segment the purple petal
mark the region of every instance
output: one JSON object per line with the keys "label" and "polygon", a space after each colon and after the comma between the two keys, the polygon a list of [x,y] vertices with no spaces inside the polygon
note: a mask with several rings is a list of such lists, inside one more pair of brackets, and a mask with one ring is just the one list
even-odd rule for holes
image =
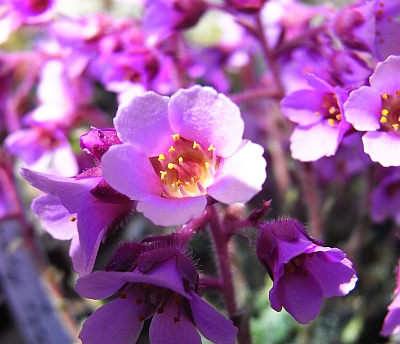
{"label": "purple petal", "polygon": [[323,104],[322,104],[324,92],[321,92],[313,90],[300,90],[292,93],[285,97],[281,102],[282,111],[285,116],[291,121],[299,124],[304,126],[313,124],[321,121],[321,114],[327,110],[323,108]]}
{"label": "purple petal", "polygon": [[182,276],[178,271],[175,258],[174,258],[155,266],[148,272],[144,274],[136,270],[132,272],[96,271],[90,275],[79,278],[75,287],[79,294],[85,297],[96,299],[101,299],[113,295],[122,286],[127,282],[134,283],[147,283],[166,288],[176,292],[190,300],[192,295],[185,291],[182,281]]}
{"label": "purple petal", "polygon": [[120,104],[114,122],[118,135],[122,142],[135,144],[148,156],[157,156],[164,151],[171,140],[171,135],[174,134],[171,130],[168,115],[168,106],[169,98],[160,95],[150,91],[141,96],[134,97],[129,103]]}
{"label": "purple petal", "polygon": [[74,270],[78,273],[80,277],[87,275],[92,272],[95,263],[96,255],[93,255],[89,262],[87,262],[84,252],[80,244],[78,234],[72,238],[69,250],[69,255],[71,258]]}
{"label": "purple petal", "polygon": [[191,307],[193,319],[196,326],[203,336],[213,343],[220,344],[230,344],[235,343],[235,339],[238,329],[233,325],[232,321],[229,320],[199,296],[193,293],[192,298],[189,302]]}
{"label": "purple petal", "polygon": [[141,212],[156,225],[167,226],[180,225],[186,223],[191,219],[200,215],[204,210],[207,203],[206,196],[175,198],[166,198],[150,195],[143,198],[137,203],[137,211]]}
{"label": "purple petal", "polygon": [[132,289],[126,293],[126,298],[123,299],[119,297],[96,310],[84,323],[81,331],[79,337],[84,344],[133,343],[135,343],[141,332],[144,322],[139,320],[139,316],[143,313],[143,306],[138,306],[135,301],[138,295]]}
{"label": "purple petal", "polygon": [[330,126],[326,121],[310,126],[304,127],[300,126],[296,127],[292,134],[290,139],[291,143],[290,147],[291,151],[292,157],[301,161],[315,161],[325,156],[331,156],[336,153],[339,143],[339,137],[341,132],[338,126]]}
{"label": "purple petal", "polygon": [[380,121],[382,106],[381,95],[374,89],[363,85],[362,87],[351,92],[348,100],[344,104],[344,112],[346,120],[353,125],[356,130],[361,131],[373,131],[380,128]]}
{"label": "purple petal", "polygon": [[290,275],[285,274],[279,279],[279,283],[276,287],[279,298],[285,310],[289,313],[301,324],[307,324],[317,316],[322,305],[322,299],[323,293],[320,285],[316,279],[310,274],[304,275],[304,273],[296,271]]}
{"label": "purple petal", "polygon": [[179,306],[177,305],[171,300],[166,306],[163,313],[161,314],[156,313],[154,316],[150,326],[150,342],[153,344],[187,344],[185,343],[201,344],[201,339],[194,325],[184,312],[182,312],[178,322],[174,322],[174,318],[179,314]]}
{"label": "purple petal", "polygon": [[[399,71],[400,67],[400,56],[395,56],[393,55],[388,57],[385,61],[378,63],[376,67],[374,72],[370,78],[370,82],[371,86],[375,91],[381,95],[385,93],[394,94],[399,90],[400,83],[399,81],[400,75]],[[397,42],[400,43],[397,36]]]}
{"label": "purple petal", "polygon": [[355,272],[350,261],[346,258],[344,253],[338,249],[328,249],[326,252],[318,252],[317,250],[313,250],[314,254],[313,257],[307,257],[303,263],[306,270],[310,272],[317,280],[321,286],[323,291],[323,296],[327,298],[334,296],[342,296],[348,294],[355,286],[357,279]]}
{"label": "purple petal", "polygon": [[400,137],[395,134],[388,132],[369,132],[364,134],[362,139],[364,146],[364,151],[370,156],[371,160],[380,163],[383,167],[396,166],[400,166]]}
{"label": "purple petal", "polygon": [[138,200],[148,195],[161,195],[162,191],[160,178],[156,173],[150,161],[143,151],[130,144],[123,144],[113,146],[102,156],[102,169],[103,177],[112,188],[121,193],[135,200]]}
{"label": "purple petal", "polygon": [[257,144],[243,140],[240,148],[230,157],[223,160],[215,176],[214,182],[207,190],[208,194],[217,200],[228,204],[238,202],[247,202],[256,194],[260,191],[263,184],[266,178],[266,162],[263,156],[263,148]]}
{"label": "purple petal", "polygon": [[241,143],[244,129],[244,123],[241,117],[239,108],[226,97],[222,94],[218,94],[214,89],[207,87],[195,86],[186,90],[180,90],[171,97],[170,106],[170,121],[172,129],[186,139],[198,142],[202,146],[207,148],[212,144],[217,150],[219,156],[227,157],[233,154],[238,148]]}
{"label": "purple petal", "polygon": [[42,195],[33,200],[31,207],[36,216],[40,219],[45,230],[54,238],[60,240],[69,240],[77,234],[77,225],[76,221],[70,221],[74,214],[71,214],[62,204],[58,197],[50,195]]}
{"label": "purple petal", "polygon": [[77,213],[84,203],[92,202],[93,197],[89,192],[103,179],[99,177],[77,179],[66,177],[61,177],[37,172],[21,167],[21,175],[33,186],[44,192],[60,198],[62,204],[72,213]]}
{"label": "purple petal", "polygon": [[397,294],[395,298],[389,306],[388,309],[388,313],[385,318],[383,326],[381,331],[381,335],[386,336],[388,336],[396,330],[400,330],[400,294]]}

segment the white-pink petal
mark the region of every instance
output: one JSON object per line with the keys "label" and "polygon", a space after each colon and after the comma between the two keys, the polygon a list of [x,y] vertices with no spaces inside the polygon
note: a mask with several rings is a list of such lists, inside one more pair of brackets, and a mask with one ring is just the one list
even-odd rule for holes
{"label": "white-pink petal", "polygon": [[400,166],[400,137],[394,133],[377,131],[375,132],[369,132],[363,135],[362,139],[364,146],[364,152],[370,156],[371,160],[380,163],[383,167],[396,166]]}

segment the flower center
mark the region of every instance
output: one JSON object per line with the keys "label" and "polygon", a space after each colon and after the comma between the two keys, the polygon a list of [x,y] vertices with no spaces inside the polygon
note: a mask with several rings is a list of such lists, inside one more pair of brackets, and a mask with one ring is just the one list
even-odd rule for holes
{"label": "flower center", "polygon": [[170,147],[167,152],[160,153],[158,157],[151,157],[150,160],[156,173],[159,174],[164,197],[170,198],[183,197],[192,197],[206,194],[206,188],[213,183],[215,173],[218,169],[220,160],[216,153],[216,149],[211,145],[207,148],[203,147],[195,141],[191,141],[180,137],[178,133],[171,136],[174,142]]}
{"label": "flower center", "polygon": [[340,109],[338,105],[337,99],[335,94],[331,93],[327,93],[323,95],[322,108],[323,108],[322,112],[317,111],[315,115],[321,115],[327,120],[329,125],[332,126],[336,126],[341,120],[341,114]]}
{"label": "flower center", "polygon": [[296,270],[299,271],[305,275],[308,275],[308,270],[304,268],[303,264],[305,259],[313,257],[314,255],[313,253],[309,253],[307,254],[303,253],[293,258],[287,263],[286,263],[284,267],[285,273],[289,276],[293,274]]}
{"label": "flower center", "polygon": [[385,131],[391,131],[400,134],[399,130],[400,118],[400,90],[397,90],[394,95],[385,93],[381,95],[382,103],[381,118],[380,116],[381,129]]}

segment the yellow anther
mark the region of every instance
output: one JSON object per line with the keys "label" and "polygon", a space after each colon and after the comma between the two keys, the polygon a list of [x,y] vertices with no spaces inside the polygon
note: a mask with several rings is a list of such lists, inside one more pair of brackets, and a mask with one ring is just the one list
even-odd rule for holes
{"label": "yellow anther", "polygon": [[336,113],[337,111],[337,109],[333,106],[331,106],[328,111],[330,115],[331,114],[332,115]]}
{"label": "yellow anther", "polygon": [[178,187],[184,183],[182,181],[178,179],[176,183],[177,188]]}
{"label": "yellow anther", "polygon": [[387,122],[387,118],[382,116],[380,119],[380,123],[386,123]]}
{"label": "yellow anther", "polygon": [[169,150],[167,151],[171,153],[175,151],[175,150],[174,146],[170,146]]}
{"label": "yellow anther", "polygon": [[172,135],[171,135],[174,141],[177,141],[179,138],[180,137],[179,134],[174,134]]}
{"label": "yellow anther", "polygon": [[193,143],[193,149],[198,149],[200,146],[195,140]]}
{"label": "yellow anther", "polygon": [[77,216],[71,216],[70,219],[71,222],[75,222],[77,218],[75,217]]}
{"label": "yellow anther", "polygon": [[390,112],[386,109],[382,109],[381,113],[383,116],[387,116],[389,113]]}
{"label": "yellow anther", "polygon": [[160,171],[161,179],[165,179],[165,177],[167,174],[167,172],[165,171]]}
{"label": "yellow anther", "polygon": [[314,113],[318,116],[321,115],[321,112],[317,111]]}
{"label": "yellow anther", "polygon": [[206,162],[205,161],[205,166],[207,170],[210,166],[210,163]]}
{"label": "yellow anther", "polygon": [[168,163],[167,167],[169,168],[167,169],[173,169],[174,168],[174,164],[172,163]]}
{"label": "yellow anther", "polygon": [[208,147],[208,151],[214,151],[217,149],[213,147],[213,144],[212,144]]}
{"label": "yellow anther", "polygon": [[165,160],[165,155],[163,154],[159,154],[158,161],[162,161]]}
{"label": "yellow anther", "polygon": [[334,119],[332,118],[328,118],[328,124],[331,126],[335,126],[336,123]]}
{"label": "yellow anther", "polygon": [[179,157],[178,160],[179,163],[182,163],[183,161],[183,157]]}
{"label": "yellow anther", "polygon": [[341,121],[341,114],[339,114],[335,116],[336,120]]}
{"label": "yellow anther", "polygon": [[400,129],[399,128],[399,124],[397,123],[393,124],[392,123],[392,127],[396,130]]}
{"label": "yellow anther", "polygon": [[387,99],[388,98],[388,94],[386,93],[385,93],[381,95],[382,100],[383,99]]}

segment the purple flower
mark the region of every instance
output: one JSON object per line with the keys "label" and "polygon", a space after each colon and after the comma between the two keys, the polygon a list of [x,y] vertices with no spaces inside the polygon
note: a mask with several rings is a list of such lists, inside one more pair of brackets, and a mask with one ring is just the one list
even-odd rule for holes
{"label": "purple flower", "polygon": [[[104,180],[101,175],[101,167],[97,166],[71,178],[54,176],[33,171],[26,168],[21,169],[22,176],[31,184],[47,194],[35,199],[32,204],[32,210],[42,222],[44,227],[54,238],[64,240],[72,239],[70,251],[75,270],[84,275],[92,270],[100,243],[106,239],[107,235],[132,213],[134,205],[133,201],[112,189]],[[106,151],[110,145],[118,143],[114,129],[104,130],[95,129],[81,138],[81,145],[95,157],[101,157],[102,152]],[[98,136],[97,140],[93,137],[96,133]]]}
{"label": "purple flower", "polygon": [[391,303],[388,307],[388,312],[384,320],[383,326],[381,330],[381,335],[385,336],[389,336],[391,334],[396,334],[400,333],[400,261],[397,270],[397,286],[394,291],[395,297]]}
{"label": "purple flower", "polygon": [[111,147],[102,158],[102,170],[104,178],[114,189],[138,202],[137,209],[156,224],[166,226],[182,224],[202,213],[207,203],[207,195],[223,203],[247,202],[259,191],[266,177],[263,149],[258,145],[246,140],[242,140],[244,126],[238,107],[223,95],[217,93],[213,88],[196,86],[186,90],[180,90],[170,98],[159,95],[153,92],[148,92],[120,106],[114,121],[118,136],[123,143]]}
{"label": "purple flower", "polygon": [[195,25],[206,9],[206,3],[202,0],[182,0],[178,1],[174,0],[152,0],[146,2],[145,10],[143,16],[143,29],[147,37],[147,41],[151,45],[159,43],[177,31],[185,29]]}
{"label": "purple flower", "polygon": [[298,124],[291,137],[291,145],[290,147],[293,158],[303,161],[314,161],[324,156],[331,156],[335,154],[340,143],[343,137],[350,127],[343,115],[343,103],[348,94],[342,89],[338,87],[334,87],[313,75],[308,75],[307,80],[312,89],[305,89],[296,91],[288,95],[281,101],[281,105],[284,115],[292,121]]}
{"label": "purple flower", "polygon": [[76,290],[83,296],[95,299],[107,298],[118,292],[118,297],[95,311],[85,322],[79,337],[84,344],[91,343],[135,343],[141,331],[145,320],[153,317],[149,332],[151,344],[178,343],[202,343],[196,328],[208,339],[214,343],[227,344],[234,344],[237,330],[232,323],[200,297],[197,293],[199,277],[195,266],[185,254],[178,248],[156,243],[124,243],[113,255],[107,269],[112,271],[98,271],[77,280]]}
{"label": "purple flower", "polygon": [[341,250],[320,246],[319,242],[309,236],[302,225],[297,220],[278,220],[278,221],[262,224],[261,231],[257,244],[257,256],[270,275],[274,283],[270,293],[271,307],[279,312],[283,306],[299,323],[306,324],[316,317],[322,305],[322,297],[344,296],[354,288],[357,280],[352,264]]}
{"label": "purple flower", "polygon": [[398,154],[400,150],[400,118],[398,110],[400,106],[400,56],[391,56],[383,62],[377,64],[374,72],[369,79],[371,86],[364,86],[351,92],[349,97],[344,106],[345,115],[348,122],[350,122],[357,131],[366,131],[362,138],[365,152],[369,155],[372,161],[378,162],[383,166],[400,166],[400,155]]}
{"label": "purple flower", "polygon": [[377,187],[373,192],[371,196],[371,216],[374,221],[379,223],[384,221],[390,218],[394,219],[396,223],[400,223],[400,172],[398,168],[395,168],[391,173],[385,170],[384,173],[384,177],[380,182]]}

